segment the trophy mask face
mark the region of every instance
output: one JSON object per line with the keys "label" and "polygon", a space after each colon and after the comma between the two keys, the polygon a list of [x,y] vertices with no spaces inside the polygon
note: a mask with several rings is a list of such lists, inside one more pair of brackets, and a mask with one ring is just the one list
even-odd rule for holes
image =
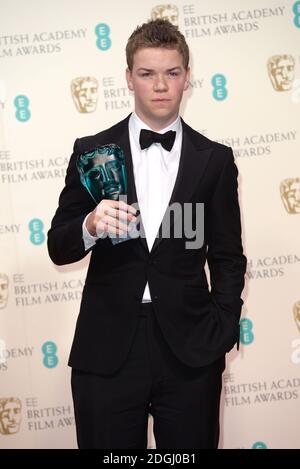
{"label": "trophy mask face", "polygon": [[282,181],[280,188],[281,192],[281,196],[285,207],[288,213],[292,213],[299,214],[300,212],[300,178],[290,178]]}
{"label": "trophy mask face", "polygon": [[291,214],[292,213],[300,213],[300,181],[293,181],[290,186],[289,191],[287,191],[286,198],[287,199]]}
{"label": "trophy mask face", "polygon": [[18,432],[20,427],[21,419],[21,403],[19,399],[15,398],[11,398],[2,403],[0,414],[0,433],[5,435],[14,434]]}
{"label": "trophy mask face", "polygon": [[80,156],[77,164],[80,172],[82,182],[96,202],[97,203],[103,198],[115,200],[118,200],[120,194],[126,194],[126,178],[124,154],[121,148],[116,145],[112,144],[110,145],[105,145],[97,148]]}
{"label": "trophy mask face", "polygon": [[178,23],[179,11],[177,6],[172,4],[166,4],[164,5],[157,5],[156,7],[152,8],[151,14],[152,20],[159,19],[167,20],[173,24],[173,25],[178,26]]}
{"label": "trophy mask face", "polygon": [[72,94],[73,100],[77,109],[81,113],[90,113],[95,111],[97,106],[98,92],[98,82],[95,78],[91,77],[80,77],[72,80],[71,85]]}
{"label": "trophy mask face", "polygon": [[276,91],[287,91],[292,89],[295,72],[295,61],[292,55],[276,55],[271,57],[268,61],[269,75],[273,86]]}
{"label": "trophy mask face", "polygon": [[295,303],[293,310],[294,314],[294,318],[298,329],[300,333],[300,301],[299,301]]}
{"label": "trophy mask face", "polygon": [[5,308],[7,304],[8,298],[8,277],[4,274],[0,274],[0,309]]}

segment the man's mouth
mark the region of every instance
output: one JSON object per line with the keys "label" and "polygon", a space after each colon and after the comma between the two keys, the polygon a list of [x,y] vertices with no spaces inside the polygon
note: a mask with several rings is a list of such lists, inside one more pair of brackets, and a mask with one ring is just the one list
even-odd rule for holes
{"label": "man's mouth", "polygon": [[171,100],[169,99],[163,98],[159,99],[161,98],[157,99],[154,99],[152,100],[153,104],[158,104],[156,105],[162,104],[162,105],[170,103]]}

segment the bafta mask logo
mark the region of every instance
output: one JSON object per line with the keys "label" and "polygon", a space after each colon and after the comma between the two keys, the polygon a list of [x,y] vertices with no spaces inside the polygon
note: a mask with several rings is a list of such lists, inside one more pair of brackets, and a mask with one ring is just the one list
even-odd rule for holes
{"label": "bafta mask logo", "polygon": [[300,334],[300,301],[298,301],[294,304],[293,309],[293,313],[295,322],[299,332]]}
{"label": "bafta mask logo", "polygon": [[295,71],[295,61],[292,55],[275,55],[270,57],[267,63],[268,71],[271,82],[273,86],[276,91],[287,91],[291,89],[293,84]]}
{"label": "bafta mask logo", "polygon": [[8,297],[8,292],[9,280],[7,275],[3,273],[0,273],[0,309],[4,309],[7,305]]}
{"label": "bafta mask logo", "polygon": [[79,77],[72,80],[71,85],[71,89],[73,100],[77,109],[81,113],[90,113],[95,111],[97,106],[98,90],[98,82],[96,78],[92,77]]}
{"label": "bafta mask logo", "polygon": [[178,7],[175,5],[169,4],[166,4],[162,5],[158,5],[152,8],[151,13],[151,19],[153,20],[160,19],[167,20],[173,24],[173,25],[178,26],[178,22],[179,14]]}
{"label": "bafta mask logo", "polygon": [[10,435],[15,434],[19,431],[22,417],[21,414],[22,405],[20,399],[13,397],[8,398],[0,398],[0,433],[3,435]]}
{"label": "bafta mask logo", "polygon": [[120,194],[126,194],[127,190],[127,185],[124,153],[121,148],[114,144],[109,144],[100,146],[79,156],[77,162],[77,167],[80,174],[80,178],[82,183],[97,204],[104,198],[118,200]]}
{"label": "bafta mask logo", "polygon": [[282,200],[286,209],[288,213],[293,214],[300,214],[300,178],[289,178],[282,181],[280,185],[280,192]]}

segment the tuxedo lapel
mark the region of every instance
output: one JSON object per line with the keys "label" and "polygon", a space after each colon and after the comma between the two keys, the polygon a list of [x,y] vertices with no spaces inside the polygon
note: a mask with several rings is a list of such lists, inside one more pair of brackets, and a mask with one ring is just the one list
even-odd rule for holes
{"label": "tuxedo lapel", "polygon": [[127,203],[130,205],[137,202],[137,196],[135,183],[134,178],[133,165],[129,138],[128,123],[128,118],[124,122],[124,126],[121,131],[114,140],[116,144],[120,146],[124,153],[125,157],[125,161],[127,181]]}
{"label": "tuxedo lapel", "polygon": [[[179,164],[178,171],[173,190],[168,206],[171,206],[172,204],[177,202],[181,204],[189,201],[200,181],[204,173],[207,164],[211,155],[212,149],[209,143],[210,141],[192,129],[182,120],[183,134],[182,146]],[[161,225],[151,251],[152,253],[164,239],[158,236],[160,232],[162,224]],[[167,227],[168,220],[165,218],[169,216],[167,207],[162,223],[165,221]],[[174,223],[174,219],[170,220],[170,228]]]}

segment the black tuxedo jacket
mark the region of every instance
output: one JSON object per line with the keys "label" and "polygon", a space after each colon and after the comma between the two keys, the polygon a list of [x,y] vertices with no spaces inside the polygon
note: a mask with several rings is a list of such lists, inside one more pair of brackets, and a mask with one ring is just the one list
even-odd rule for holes
{"label": "black tuxedo jacket", "polygon": [[[155,314],[165,339],[179,360],[193,368],[209,364],[231,349],[239,339],[239,320],[243,301],[240,297],[244,284],[246,260],[242,250],[240,216],[237,188],[237,171],[231,149],[208,139],[194,130],[182,121],[183,129],[182,149],[177,178],[169,204],[190,202],[194,210],[196,202],[204,202],[204,213],[205,237],[203,247],[196,249],[186,249],[185,242],[190,239],[172,236],[172,229],[170,239],[157,237],[150,252],[145,239],[141,237],[113,245],[108,237],[97,241],[92,251],[73,343],[68,364],[76,369],[97,373],[110,374],[117,370],[126,358],[137,326],[140,307],[145,286],[148,281]],[[98,134],[76,140],[66,176],[65,186],[60,196],[59,205],[48,233],[48,248],[50,257],[55,264],[62,265],[81,260],[86,254],[82,237],[82,226],[85,216],[95,208],[95,203],[81,183],[76,166],[77,155],[102,144],[115,143],[124,149],[128,184],[127,203],[137,202],[129,139],[128,118]],[[211,288],[209,289],[204,267],[206,260],[209,267]]]}

